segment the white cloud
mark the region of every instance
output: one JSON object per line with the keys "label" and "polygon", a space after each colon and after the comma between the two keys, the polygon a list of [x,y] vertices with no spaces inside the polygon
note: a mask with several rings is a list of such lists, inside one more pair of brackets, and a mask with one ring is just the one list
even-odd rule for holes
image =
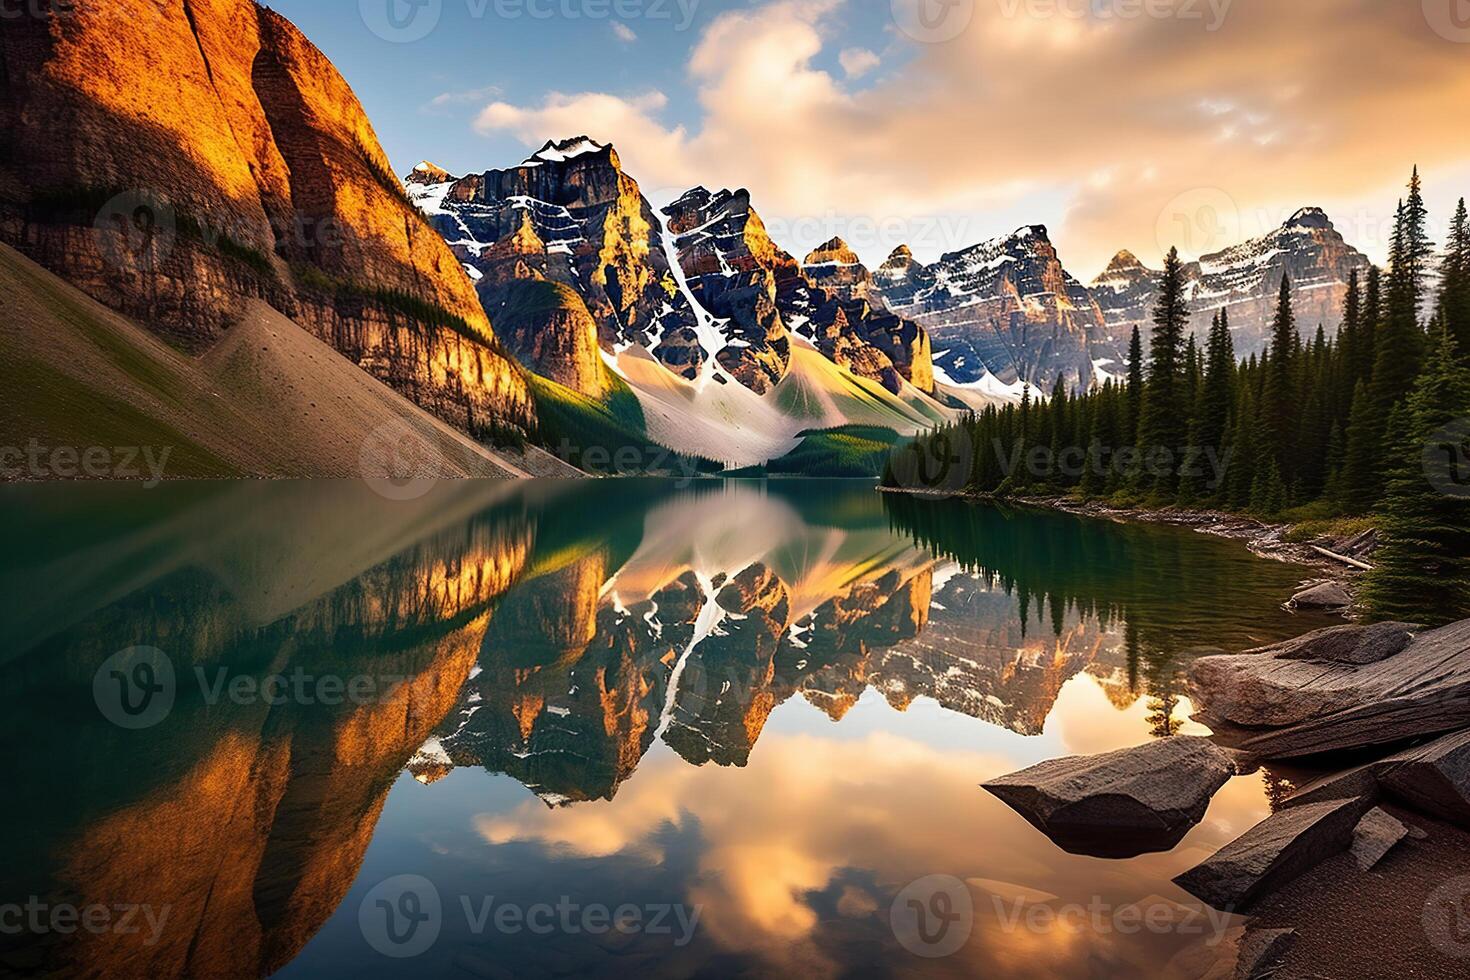
{"label": "white cloud", "polygon": [[482,104],[488,99],[493,99],[502,94],[501,89],[496,86],[488,86],[480,88],[443,93],[433,98],[424,108],[428,112],[441,112],[457,105],[471,105]]}
{"label": "white cloud", "polygon": [[637,41],[638,35],[624,22],[616,20],[612,22],[612,30],[617,39],[625,43],[631,44]]}
{"label": "white cloud", "polygon": [[835,214],[880,222],[930,215],[991,215],[996,223],[973,239],[1009,231],[1023,204],[1026,222],[1047,222],[1070,269],[1089,277],[1120,247],[1156,262],[1161,212],[1180,195],[1203,188],[1221,189],[1240,210],[1247,231],[1307,204],[1374,199],[1377,211],[1391,212],[1395,188],[1418,161],[1434,192],[1435,173],[1459,172],[1470,158],[1470,131],[1458,122],[1470,97],[1463,47],[1446,43],[1425,26],[1418,6],[1359,2],[1346,17],[1338,0],[1236,0],[1220,31],[1181,16],[1097,23],[1063,16],[1007,17],[990,5],[980,5],[967,33],[949,44],[911,45],[909,61],[861,90],[815,65],[817,57],[838,39],[837,10],[852,0],[774,0],[721,14],[710,21],[686,64],[700,123],[690,129],[666,122],[667,100],[647,94],[551,93],[538,105],[492,104],[476,121],[481,132],[510,131],[530,144],[581,132],[615,143],[628,170],[646,186],[745,186],[768,219]]}
{"label": "white cloud", "polygon": [[856,79],[870,72],[881,64],[881,58],[871,50],[860,48],[846,48],[839,54],[839,61],[848,79]]}

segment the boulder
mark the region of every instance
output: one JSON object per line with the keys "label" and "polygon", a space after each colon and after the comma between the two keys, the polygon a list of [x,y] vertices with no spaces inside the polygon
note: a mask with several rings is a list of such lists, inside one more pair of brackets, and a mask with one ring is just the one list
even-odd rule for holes
{"label": "boulder", "polygon": [[1231,754],[1206,738],[1177,737],[1092,757],[1072,757],[1048,761],[1022,771],[987,782],[982,787],[1008,804],[1068,853],[1117,858],[1172,849],[1203,816],[1213,795],[1237,771]]}
{"label": "boulder", "polygon": [[1403,651],[1423,627],[1397,622],[1387,622],[1365,627],[1357,626],[1334,627],[1316,631],[1270,648],[1279,659],[1316,660],[1332,663],[1361,666],[1380,662]]}
{"label": "boulder", "polygon": [[1233,911],[1245,908],[1323,861],[1349,848],[1353,833],[1368,805],[1359,800],[1325,802],[1284,809],[1272,815],[1203,863],[1176,877],[1174,881],[1187,891],[1220,910]]}
{"label": "boulder", "polygon": [[1407,835],[1408,831],[1404,824],[1380,808],[1375,807],[1360,820],[1353,834],[1350,850],[1360,869],[1366,871],[1372,868],[1396,845]]}
{"label": "boulder", "polygon": [[1260,980],[1271,975],[1298,939],[1295,929],[1249,929],[1241,939],[1234,976],[1235,980]]}
{"label": "boulder", "polygon": [[[1231,730],[1238,747],[1267,759],[1303,758],[1330,752],[1392,745],[1470,727],[1470,620],[1416,635],[1408,624],[1343,627],[1256,652],[1233,656],[1200,658],[1190,668],[1191,694],[1203,720]],[[1271,729],[1256,733],[1239,733],[1237,729]],[[1402,643],[1402,649],[1393,654],[1384,653]]]}
{"label": "boulder", "polygon": [[1323,802],[1350,799],[1363,799],[1376,802],[1380,793],[1379,775],[1387,766],[1387,760],[1381,760],[1343,771],[1327,774],[1302,785],[1283,801],[1283,808]]}
{"label": "boulder", "polygon": [[1328,582],[1309,588],[1293,596],[1288,605],[1296,609],[1336,609],[1348,607],[1352,604],[1352,597],[1340,583]]}
{"label": "boulder", "polygon": [[1387,771],[1378,776],[1382,786],[1396,797],[1418,810],[1464,827],[1470,827],[1470,729],[1406,751],[1388,760]]}

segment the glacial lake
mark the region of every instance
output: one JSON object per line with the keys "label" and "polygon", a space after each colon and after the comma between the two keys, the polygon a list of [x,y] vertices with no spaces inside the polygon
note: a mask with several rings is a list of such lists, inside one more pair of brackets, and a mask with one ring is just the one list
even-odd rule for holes
{"label": "glacial lake", "polygon": [[8,790],[0,839],[0,974],[175,977],[890,976],[1202,976],[1229,927],[1170,881],[1266,816],[1282,785],[1269,771],[1233,779],[1174,850],[1121,861],[1068,855],[978,784],[1056,756],[1097,753],[1204,728],[1191,721],[1184,670],[1200,654],[1250,649],[1338,621],[1286,613],[1279,605],[1311,570],[1256,558],[1242,544],[1176,529],[879,494],[866,482],[583,481],[373,487],[361,482],[34,486],[0,490],[4,541],[0,684]]}

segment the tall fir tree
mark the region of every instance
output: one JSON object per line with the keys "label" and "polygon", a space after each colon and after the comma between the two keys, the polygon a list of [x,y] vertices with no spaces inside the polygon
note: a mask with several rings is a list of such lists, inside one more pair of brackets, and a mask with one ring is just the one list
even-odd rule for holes
{"label": "tall fir tree", "polygon": [[1165,495],[1172,494],[1177,486],[1178,466],[1177,455],[1186,442],[1189,407],[1185,400],[1184,341],[1189,315],[1185,292],[1183,265],[1176,249],[1171,249],[1167,257],[1153,316],[1153,331],[1148,375],[1144,385],[1138,444],[1143,462],[1143,474],[1139,488]]}
{"label": "tall fir tree", "polygon": [[1461,198],[1453,218],[1441,271],[1441,289],[1439,311],[1455,343],[1459,355],[1463,360],[1470,356],[1470,219],[1467,215],[1465,198]]}
{"label": "tall fir tree", "polygon": [[1373,370],[1376,360],[1378,339],[1382,324],[1382,274],[1378,266],[1370,266],[1364,296],[1364,302],[1359,321],[1359,341],[1352,369],[1354,378],[1353,385],[1360,381],[1371,383]]}
{"label": "tall fir tree", "polygon": [[1374,417],[1374,406],[1367,383],[1360,381],[1356,388],[1345,436],[1346,445],[1344,462],[1339,479],[1339,506],[1348,514],[1365,514],[1374,507],[1378,498],[1378,456],[1380,439],[1379,428]]}
{"label": "tall fir tree", "polygon": [[1470,448],[1470,373],[1459,360],[1459,353],[1447,328],[1441,330],[1438,343],[1408,399],[1396,409],[1389,430],[1395,460],[1382,509],[1384,542],[1374,557],[1375,568],[1368,576],[1363,598],[1375,619],[1392,619],[1438,625],[1470,617],[1470,472],[1463,471]]}
{"label": "tall fir tree", "polygon": [[1136,324],[1132,331],[1129,349],[1128,373],[1126,389],[1126,411],[1124,435],[1128,444],[1136,444],[1141,416],[1144,381],[1144,369],[1141,332]]}
{"label": "tall fir tree", "polygon": [[1418,172],[1416,167],[1410,185],[1410,197],[1399,204],[1390,251],[1390,270],[1380,332],[1377,338],[1372,382],[1375,405],[1381,419],[1386,420],[1394,406],[1403,400],[1419,373],[1424,340],[1419,317],[1433,248],[1427,232],[1427,216]]}
{"label": "tall fir tree", "polygon": [[1262,451],[1275,461],[1277,474],[1289,484],[1294,474],[1294,430],[1299,421],[1300,395],[1296,372],[1297,335],[1290,279],[1284,274],[1279,288],[1277,305],[1272,328],[1272,338],[1266,362],[1266,374],[1262,412],[1264,426]]}

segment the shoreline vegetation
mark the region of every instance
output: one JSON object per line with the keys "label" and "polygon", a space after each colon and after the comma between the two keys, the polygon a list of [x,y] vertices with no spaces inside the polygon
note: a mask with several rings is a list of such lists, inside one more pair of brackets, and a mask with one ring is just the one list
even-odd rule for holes
{"label": "shoreline vegetation", "polygon": [[[1369,560],[1333,552],[1326,544],[1342,536],[1359,537],[1376,530],[1371,519],[1343,519],[1339,521],[1276,522],[1215,509],[1157,508],[1120,505],[1098,500],[1085,500],[1062,496],[1031,496],[1017,497],[983,493],[956,493],[879,485],[878,492],[938,500],[951,499],[1029,509],[1040,509],[1099,519],[1166,525],[1241,541],[1258,557],[1316,568],[1330,580],[1348,583],[1360,581]],[[1341,535],[1322,529],[1342,529]]]}
{"label": "shoreline vegetation", "polygon": [[1196,512],[1205,524],[1251,520],[1295,526],[1280,539],[1305,545],[1313,535],[1351,539],[1375,527],[1373,569],[1364,571],[1359,598],[1365,618],[1441,625],[1470,617],[1470,219],[1461,199],[1442,255],[1436,258],[1417,168],[1397,212],[1388,268],[1351,276],[1340,328],[1330,338],[1323,323],[1306,339],[1298,328],[1290,278],[1283,276],[1270,344],[1264,355],[1237,362],[1227,308],[1216,314],[1203,350],[1190,332],[1182,261],[1172,249],[1162,274],[1147,347],[1139,327],[1133,329],[1127,374],[1087,391],[1071,392],[1059,376],[1050,396],[1033,398],[1028,385],[1020,404],[990,407],[907,442],[891,457],[881,482],[885,488],[922,488],[1018,503],[1042,497],[1103,516],[1119,513],[1184,523]]}

